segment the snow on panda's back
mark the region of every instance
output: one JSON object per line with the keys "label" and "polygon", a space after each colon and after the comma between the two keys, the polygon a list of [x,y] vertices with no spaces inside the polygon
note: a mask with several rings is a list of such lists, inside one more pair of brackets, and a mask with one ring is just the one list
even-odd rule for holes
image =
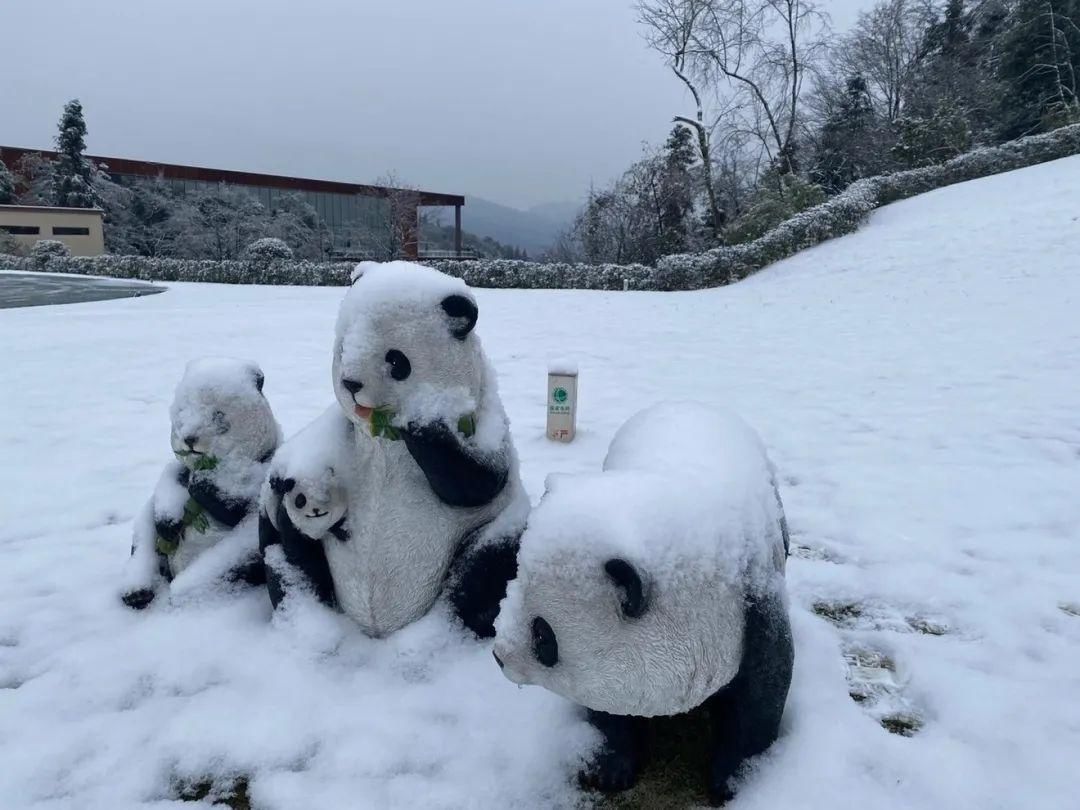
{"label": "snow on panda's back", "polygon": [[510,586],[497,623],[496,654],[512,681],[540,684],[580,704],[601,711],[648,716],[674,714],[696,707],[738,672],[747,592],[782,586],[781,506],[776,496],[772,467],[757,435],[739,417],[694,404],[670,403],[646,409],[627,422],[614,436],[602,473],[550,477],[544,498],[530,516],[520,552],[518,577]]}

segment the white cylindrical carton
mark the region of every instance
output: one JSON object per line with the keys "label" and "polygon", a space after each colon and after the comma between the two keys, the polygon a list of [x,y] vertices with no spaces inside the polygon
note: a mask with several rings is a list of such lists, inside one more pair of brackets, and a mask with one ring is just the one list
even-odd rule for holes
{"label": "white cylindrical carton", "polygon": [[577,368],[571,364],[560,363],[549,366],[547,396],[547,435],[549,439],[562,442],[569,442],[574,439],[576,431],[576,409],[578,378]]}

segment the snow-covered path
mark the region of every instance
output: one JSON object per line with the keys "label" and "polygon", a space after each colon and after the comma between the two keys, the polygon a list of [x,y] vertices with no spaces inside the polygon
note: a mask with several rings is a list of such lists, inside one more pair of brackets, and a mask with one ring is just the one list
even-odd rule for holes
{"label": "snow-covered path", "polygon": [[[636,410],[660,399],[691,398],[731,405],[761,432],[778,467],[796,549],[788,570],[798,658],[785,735],[751,773],[733,808],[1067,808],[1077,806],[1076,762],[1080,762],[1080,204],[1080,156],[936,192],[882,209],[860,233],[809,250],[731,288],[684,294],[480,291],[480,332],[497,371],[531,494],[538,496],[546,473],[597,468],[614,429]],[[569,776],[590,735],[557,698],[535,689],[518,690],[500,675],[487,647],[452,633],[437,613],[383,642],[362,638],[343,620],[313,608],[270,619],[264,595],[186,601],[136,616],[116,602],[113,585],[129,546],[130,522],[169,456],[167,404],[187,358],[216,352],[259,360],[267,374],[266,393],[289,434],[330,403],[329,350],[339,290],[179,285],[148,298],[1,312],[4,385],[0,419],[0,807],[165,807],[183,782],[245,774],[255,807],[553,807],[575,802]],[[545,369],[550,356],[576,357],[581,369],[579,440],[561,447],[543,439]]]}

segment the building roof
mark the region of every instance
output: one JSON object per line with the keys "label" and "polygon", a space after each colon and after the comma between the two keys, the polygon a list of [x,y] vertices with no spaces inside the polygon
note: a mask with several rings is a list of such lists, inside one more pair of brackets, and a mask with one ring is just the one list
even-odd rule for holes
{"label": "building roof", "polygon": [[[93,155],[86,155],[88,159],[100,164],[105,164],[110,172],[122,174],[211,182],[222,182],[235,185],[268,187],[288,190],[348,194],[383,198],[402,193],[417,193],[420,206],[460,206],[465,204],[465,196],[419,190],[415,191],[390,187],[257,173],[217,169]],[[4,146],[0,146],[0,156],[11,157],[16,161],[29,154],[39,154],[51,159],[56,157],[56,151]]]}
{"label": "building roof", "polygon": [[68,207],[60,206],[30,205],[16,205],[0,204],[0,211],[8,210],[15,211],[37,211],[53,213],[76,214],[91,214],[104,215],[103,209],[97,208]]}

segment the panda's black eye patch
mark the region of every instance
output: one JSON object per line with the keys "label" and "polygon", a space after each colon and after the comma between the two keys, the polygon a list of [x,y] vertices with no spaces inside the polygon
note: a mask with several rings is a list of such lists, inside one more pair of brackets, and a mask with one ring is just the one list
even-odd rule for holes
{"label": "panda's black eye patch", "polygon": [[549,623],[541,617],[535,617],[532,623],[533,651],[538,661],[546,667],[553,667],[558,661],[558,643],[554,632]]}
{"label": "panda's black eye patch", "polygon": [[212,418],[212,422],[215,429],[219,434],[223,434],[228,431],[230,426],[228,420],[223,411],[218,410],[213,413]]}
{"label": "panda's black eye patch", "polygon": [[295,498],[295,504],[297,508],[302,509],[305,507],[307,501],[304,494],[300,493]]}
{"label": "panda's black eye patch", "polygon": [[411,364],[407,356],[397,349],[390,349],[384,358],[390,367],[390,376],[395,380],[402,381],[408,378],[411,373]]}

